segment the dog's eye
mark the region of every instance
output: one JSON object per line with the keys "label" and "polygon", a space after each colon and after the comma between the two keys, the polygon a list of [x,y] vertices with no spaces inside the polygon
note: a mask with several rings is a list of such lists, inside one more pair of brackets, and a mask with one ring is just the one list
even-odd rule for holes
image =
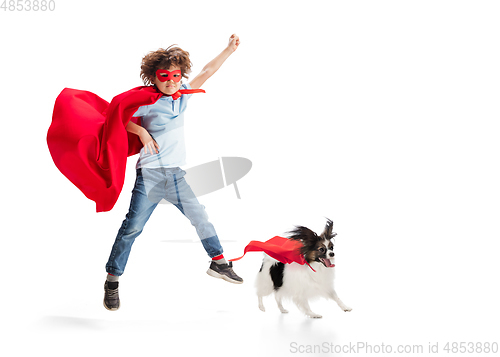
{"label": "dog's eye", "polygon": [[322,246],[319,250],[320,253],[325,253],[326,249],[323,247]]}

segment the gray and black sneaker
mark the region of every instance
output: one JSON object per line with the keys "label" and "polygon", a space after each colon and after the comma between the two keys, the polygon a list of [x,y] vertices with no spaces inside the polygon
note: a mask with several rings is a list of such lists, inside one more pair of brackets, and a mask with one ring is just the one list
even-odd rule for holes
{"label": "gray and black sneaker", "polygon": [[207,274],[213,277],[222,279],[232,283],[239,284],[243,284],[243,279],[234,272],[232,268],[232,262],[229,262],[229,264],[218,264],[212,261],[208,270],[207,269]]}
{"label": "gray and black sneaker", "polygon": [[120,303],[118,291],[118,286],[119,282],[112,282],[106,281],[104,287],[105,292],[104,299],[103,304],[104,302],[104,306],[107,310],[114,311],[118,310],[120,306]]}

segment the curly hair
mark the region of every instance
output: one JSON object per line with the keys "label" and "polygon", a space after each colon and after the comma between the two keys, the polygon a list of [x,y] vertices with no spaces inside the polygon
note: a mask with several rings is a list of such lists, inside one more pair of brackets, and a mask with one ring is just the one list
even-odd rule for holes
{"label": "curly hair", "polygon": [[170,45],[166,50],[161,48],[156,51],[153,51],[149,53],[142,59],[140,76],[144,84],[148,85],[152,84],[151,78],[154,78],[158,69],[167,69],[172,65],[176,65],[180,67],[183,77],[187,79],[190,72],[192,64],[189,57],[189,53],[174,45]]}

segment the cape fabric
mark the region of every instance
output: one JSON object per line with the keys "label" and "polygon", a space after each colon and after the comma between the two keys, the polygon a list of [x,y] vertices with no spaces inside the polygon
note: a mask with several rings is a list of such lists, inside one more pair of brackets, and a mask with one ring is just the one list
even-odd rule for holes
{"label": "cape fabric", "polygon": [[[65,88],[59,95],[56,100],[53,113],[52,121],[47,134],[47,143],[54,162],[58,169],[90,199],[96,202],[96,212],[111,210],[116,202],[122,189],[124,181],[127,157],[139,153],[142,147],[138,136],[127,132],[125,128],[132,116],[140,106],[154,104],[163,94],[152,87],[143,87],[134,88],[115,97],[109,103],[91,92]],[[133,122],[137,122],[138,118],[134,118]]]}
{"label": "cape fabric", "polygon": [[290,263],[295,262],[302,265],[307,264],[314,272],[315,270],[307,262],[304,257],[299,251],[302,246],[301,242],[278,236],[276,236],[264,242],[256,241],[252,241],[245,247],[243,256],[236,258],[228,260],[233,261],[240,260],[247,252],[256,251],[261,251],[267,254],[271,257],[283,263]]}

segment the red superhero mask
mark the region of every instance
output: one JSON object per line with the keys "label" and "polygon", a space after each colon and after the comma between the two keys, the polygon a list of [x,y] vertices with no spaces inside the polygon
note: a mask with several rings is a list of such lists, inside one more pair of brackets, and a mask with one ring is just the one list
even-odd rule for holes
{"label": "red superhero mask", "polygon": [[169,80],[173,80],[175,82],[179,82],[181,79],[182,75],[181,70],[175,70],[171,72],[167,70],[159,69],[156,71],[156,75],[159,81],[164,82]]}

